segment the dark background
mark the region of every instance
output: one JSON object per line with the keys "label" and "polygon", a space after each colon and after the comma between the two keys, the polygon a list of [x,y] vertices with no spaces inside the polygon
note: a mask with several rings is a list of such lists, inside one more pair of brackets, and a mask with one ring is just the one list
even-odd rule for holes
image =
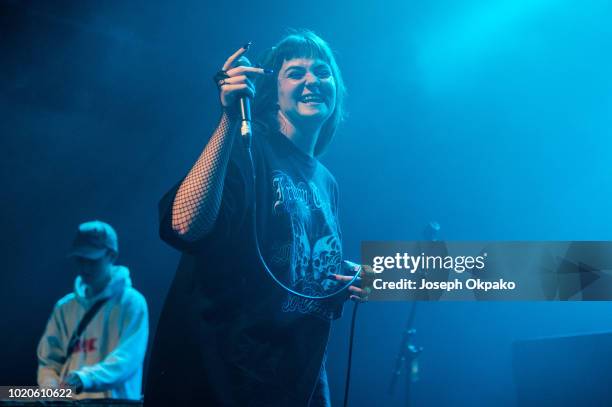
{"label": "dark background", "polygon": [[[0,119],[2,177],[1,246],[2,260],[0,346],[0,385],[23,385],[35,383],[36,346],[55,301],[71,290],[75,273],[65,255],[79,222],[97,218],[113,224],[120,235],[120,263],[130,267],[134,286],[146,296],[150,307],[151,339],[179,255],[157,238],[157,200],[192,166],[220,114],[211,77],[228,55],[250,39],[253,57],[275,43],[288,27],[308,27],[323,36],[335,50],[349,90],[349,118],[322,161],[335,175],[341,187],[341,212],[346,258],[358,259],[360,240],[420,239],[425,224],[434,219],[442,225],[442,238],[453,240],[608,240],[612,237],[610,202],[612,103],[610,5],[603,1],[580,2],[543,0],[391,2],[306,1],[228,2],[54,2],[1,0],[0,5]],[[607,303],[420,303],[416,318],[417,341],[426,348],[421,358],[421,380],[414,387],[413,400],[420,405],[513,405],[515,400],[510,347],[517,338],[608,330],[612,327],[612,307]],[[402,404],[402,390],[393,398],[385,393],[410,303],[372,303],[359,308],[351,399],[355,405]],[[350,317],[348,313],[334,327],[329,349],[329,373],[335,405],[342,399]]]}

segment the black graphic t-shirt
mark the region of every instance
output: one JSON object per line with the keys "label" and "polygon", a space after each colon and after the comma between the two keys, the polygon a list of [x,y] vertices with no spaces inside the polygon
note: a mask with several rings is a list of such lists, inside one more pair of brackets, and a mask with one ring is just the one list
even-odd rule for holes
{"label": "black graphic t-shirt", "polygon": [[[160,236],[167,242],[184,253],[161,315],[152,354],[144,403],[151,404],[174,400],[174,404],[204,402],[216,405],[267,406],[307,405],[318,379],[328,338],[331,320],[340,316],[346,293],[341,293],[329,299],[306,299],[292,294],[280,287],[265,270],[256,253],[253,218],[256,207],[257,236],[262,254],[270,270],[281,283],[303,294],[319,296],[336,291],[338,286],[328,275],[341,273],[342,247],[337,213],[338,191],[334,178],[318,160],[305,154],[280,132],[255,132],[253,146],[256,180],[253,184],[248,154],[238,139],[234,144],[225,182],[220,212],[213,231],[200,241],[189,243],[180,240],[171,229],[171,208],[178,185],[160,201]],[[182,390],[170,391],[172,386],[179,386]]]}

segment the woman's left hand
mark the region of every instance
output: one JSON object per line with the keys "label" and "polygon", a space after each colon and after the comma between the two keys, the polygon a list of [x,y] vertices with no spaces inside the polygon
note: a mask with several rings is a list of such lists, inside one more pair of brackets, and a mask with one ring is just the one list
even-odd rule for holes
{"label": "woman's left hand", "polygon": [[[354,301],[359,303],[366,302],[368,299],[369,294],[371,290],[368,286],[364,287],[363,282],[366,277],[367,273],[367,266],[361,266],[354,263],[350,263],[350,270],[354,272],[359,272],[359,277],[355,281],[356,285],[350,285],[348,288],[349,294],[349,298]],[[354,278],[354,275],[348,275],[332,274],[336,281],[340,283],[346,283],[350,281]]]}

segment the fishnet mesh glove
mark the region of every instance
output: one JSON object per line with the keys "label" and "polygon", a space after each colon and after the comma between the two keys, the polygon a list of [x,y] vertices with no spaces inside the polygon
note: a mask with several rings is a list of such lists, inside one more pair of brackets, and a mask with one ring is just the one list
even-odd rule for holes
{"label": "fishnet mesh glove", "polygon": [[224,181],[233,141],[233,137],[236,121],[232,120],[228,111],[224,109],[221,119],[215,131],[198,159],[178,189],[172,208],[172,228],[181,238],[187,241],[195,241],[203,237],[213,229],[219,212],[222,197]]}

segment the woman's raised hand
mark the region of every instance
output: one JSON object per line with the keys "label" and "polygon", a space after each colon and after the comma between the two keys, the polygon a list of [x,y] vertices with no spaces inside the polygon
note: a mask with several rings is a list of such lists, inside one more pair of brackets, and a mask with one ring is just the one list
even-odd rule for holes
{"label": "woman's raised hand", "polygon": [[235,105],[237,99],[241,96],[255,97],[255,88],[251,79],[256,75],[269,74],[273,72],[267,69],[252,67],[249,61],[244,55],[248,50],[251,44],[250,42],[239,49],[226,60],[221,70],[215,77],[218,86],[220,90],[220,100],[222,105],[227,108]]}

